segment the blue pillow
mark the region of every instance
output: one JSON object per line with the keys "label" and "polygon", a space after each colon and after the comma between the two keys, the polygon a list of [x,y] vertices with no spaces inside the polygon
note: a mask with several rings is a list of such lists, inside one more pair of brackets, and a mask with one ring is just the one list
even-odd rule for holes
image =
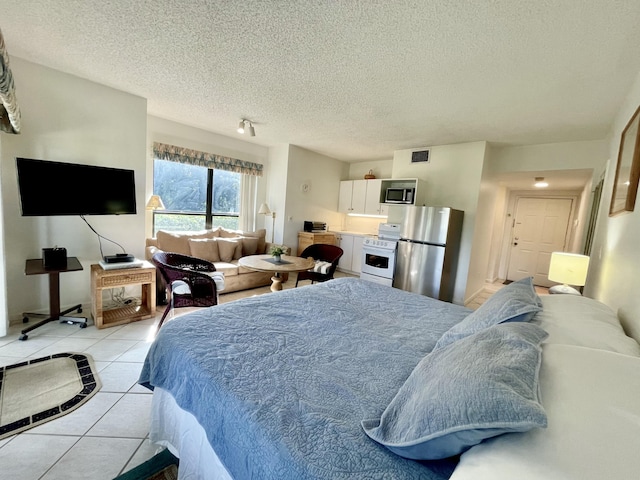
{"label": "blue pillow", "polygon": [[429,460],[445,458],[459,454],[485,439],[509,432],[522,432],[538,427],[546,427],[547,421],[545,412],[538,398],[538,378],[541,359],[540,344],[548,334],[535,324],[518,322],[497,325],[462,339],[429,354],[418,364],[379,419],[363,420],[362,426],[368,436],[400,456],[418,460]]}
{"label": "blue pillow", "polygon": [[531,277],[527,277],[503,287],[491,296],[476,310],[459,323],[455,325],[442,336],[435,345],[434,350],[445,346],[455,341],[494,325],[505,322],[519,321],[524,322],[528,321],[538,312],[542,310],[542,303],[535,290]]}

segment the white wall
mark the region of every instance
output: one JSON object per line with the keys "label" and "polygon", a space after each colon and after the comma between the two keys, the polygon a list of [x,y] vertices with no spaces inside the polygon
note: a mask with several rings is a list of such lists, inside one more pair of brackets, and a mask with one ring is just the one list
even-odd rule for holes
{"label": "white wall", "polygon": [[[145,203],[153,191],[153,157],[152,148],[153,142],[158,142],[239,159],[264,165],[263,176],[258,178],[257,185],[257,191],[258,207],[264,200],[266,193],[267,175],[269,170],[266,165],[268,161],[268,148],[250,142],[244,141],[242,136],[237,135],[241,138],[228,137],[149,115],[148,120],[147,190],[145,194]],[[149,212],[146,217],[146,235],[151,237],[152,229],[152,216]],[[264,219],[260,218],[258,222],[260,229]]]}
{"label": "white wall", "polygon": [[[275,224],[271,216],[265,216],[264,225],[267,230],[267,239],[273,238],[273,242],[287,245],[293,248],[298,243],[290,244],[287,243],[284,236],[284,229],[286,214],[286,210],[289,200],[286,187],[288,182],[288,169],[290,145],[286,144],[282,144],[269,148],[268,156],[269,159],[267,177],[266,200],[272,212],[276,212]],[[275,226],[275,232],[272,232],[272,226]]]}
{"label": "white wall", "polygon": [[497,174],[507,172],[531,172],[551,170],[594,169],[599,171],[608,157],[608,144],[607,139],[600,140],[519,146],[495,146],[491,152],[491,156],[488,160],[491,164],[491,170]]}
{"label": "white wall", "polygon": [[636,338],[640,338],[640,248],[638,247],[640,239],[640,202],[636,203],[635,211],[612,217],[608,216],[621,133],[640,103],[640,73],[620,110],[613,125],[608,150],[609,165],[607,169],[598,221],[585,293],[586,295],[597,299],[613,308],[623,320],[627,329],[636,333]]}
{"label": "white wall", "polygon": [[[15,156],[130,169],[135,170],[137,214],[117,216],[90,216],[86,219],[103,236],[119,243],[131,254],[142,258],[144,250],[144,207],[146,184],[146,100],[142,98],[13,57],[10,64],[15,78],[17,98],[22,112],[22,134],[3,136],[0,153],[2,180],[2,202],[4,251],[2,256],[6,273],[6,297],[8,316],[0,321],[0,325],[6,325],[7,320],[19,321],[24,311],[48,311],[48,279],[46,275],[24,276],[25,259],[40,258],[42,248],[56,246],[66,247],[69,256],[77,256],[84,268],[81,272],[64,273],[60,275],[62,308],[78,303],[88,304],[90,300],[90,265],[100,260],[99,240],[79,217],[22,217],[20,213],[15,164]],[[112,254],[120,251],[119,247],[103,241],[104,254]],[[74,189],[72,179],[60,189]]]}
{"label": "white wall", "polygon": [[341,225],[342,215],[338,213],[339,183],[348,170],[348,164],[343,162],[290,144],[287,166],[286,187],[286,206],[281,223],[283,234],[283,243],[295,249],[297,245],[297,238],[298,232],[302,231],[305,220],[325,222],[330,230],[334,230]]}
{"label": "white wall", "polygon": [[342,180],[352,180],[363,179],[365,174],[368,174],[370,170],[379,179],[392,178],[393,164],[393,159],[387,160],[370,161],[358,162],[353,162],[349,164],[348,178],[342,178]]}

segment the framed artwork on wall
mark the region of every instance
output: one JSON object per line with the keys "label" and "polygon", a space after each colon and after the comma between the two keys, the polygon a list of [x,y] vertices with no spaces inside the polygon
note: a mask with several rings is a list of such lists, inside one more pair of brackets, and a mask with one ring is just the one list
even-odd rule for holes
{"label": "framed artwork on wall", "polygon": [[613,216],[634,210],[640,176],[640,108],[639,106],[622,132],[610,207],[609,216]]}

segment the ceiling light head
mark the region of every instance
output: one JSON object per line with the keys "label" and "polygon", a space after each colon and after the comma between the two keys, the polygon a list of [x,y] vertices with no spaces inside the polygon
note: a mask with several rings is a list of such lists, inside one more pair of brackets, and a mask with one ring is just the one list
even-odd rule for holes
{"label": "ceiling light head", "polygon": [[535,181],[534,186],[537,188],[545,188],[549,186],[549,184],[545,181],[544,177],[535,177]]}
{"label": "ceiling light head", "polygon": [[255,135],[255,130],[252,122],[249,120],[242,118],[238,126],[237,131],[238,133],[243,134],[248,131],[250,136],[254,137]]}

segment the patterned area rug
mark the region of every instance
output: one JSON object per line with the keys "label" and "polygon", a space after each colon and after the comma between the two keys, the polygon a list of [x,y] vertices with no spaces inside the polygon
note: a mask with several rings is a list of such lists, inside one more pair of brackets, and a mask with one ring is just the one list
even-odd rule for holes
{"label": "patterned area rug", "polygon": [[92,359],[89,355],[77,353],[60,353],[3,367],[0,367],[0,439],[15,434],[69,413],[87,402],[102,387]]}
{"label": "patterned area rug", "polygon": [[167,450],[165,449],[144,463],[133,469],[117,477],[113,480],[177,480],[178,476],[178,468],[179,460]]}

